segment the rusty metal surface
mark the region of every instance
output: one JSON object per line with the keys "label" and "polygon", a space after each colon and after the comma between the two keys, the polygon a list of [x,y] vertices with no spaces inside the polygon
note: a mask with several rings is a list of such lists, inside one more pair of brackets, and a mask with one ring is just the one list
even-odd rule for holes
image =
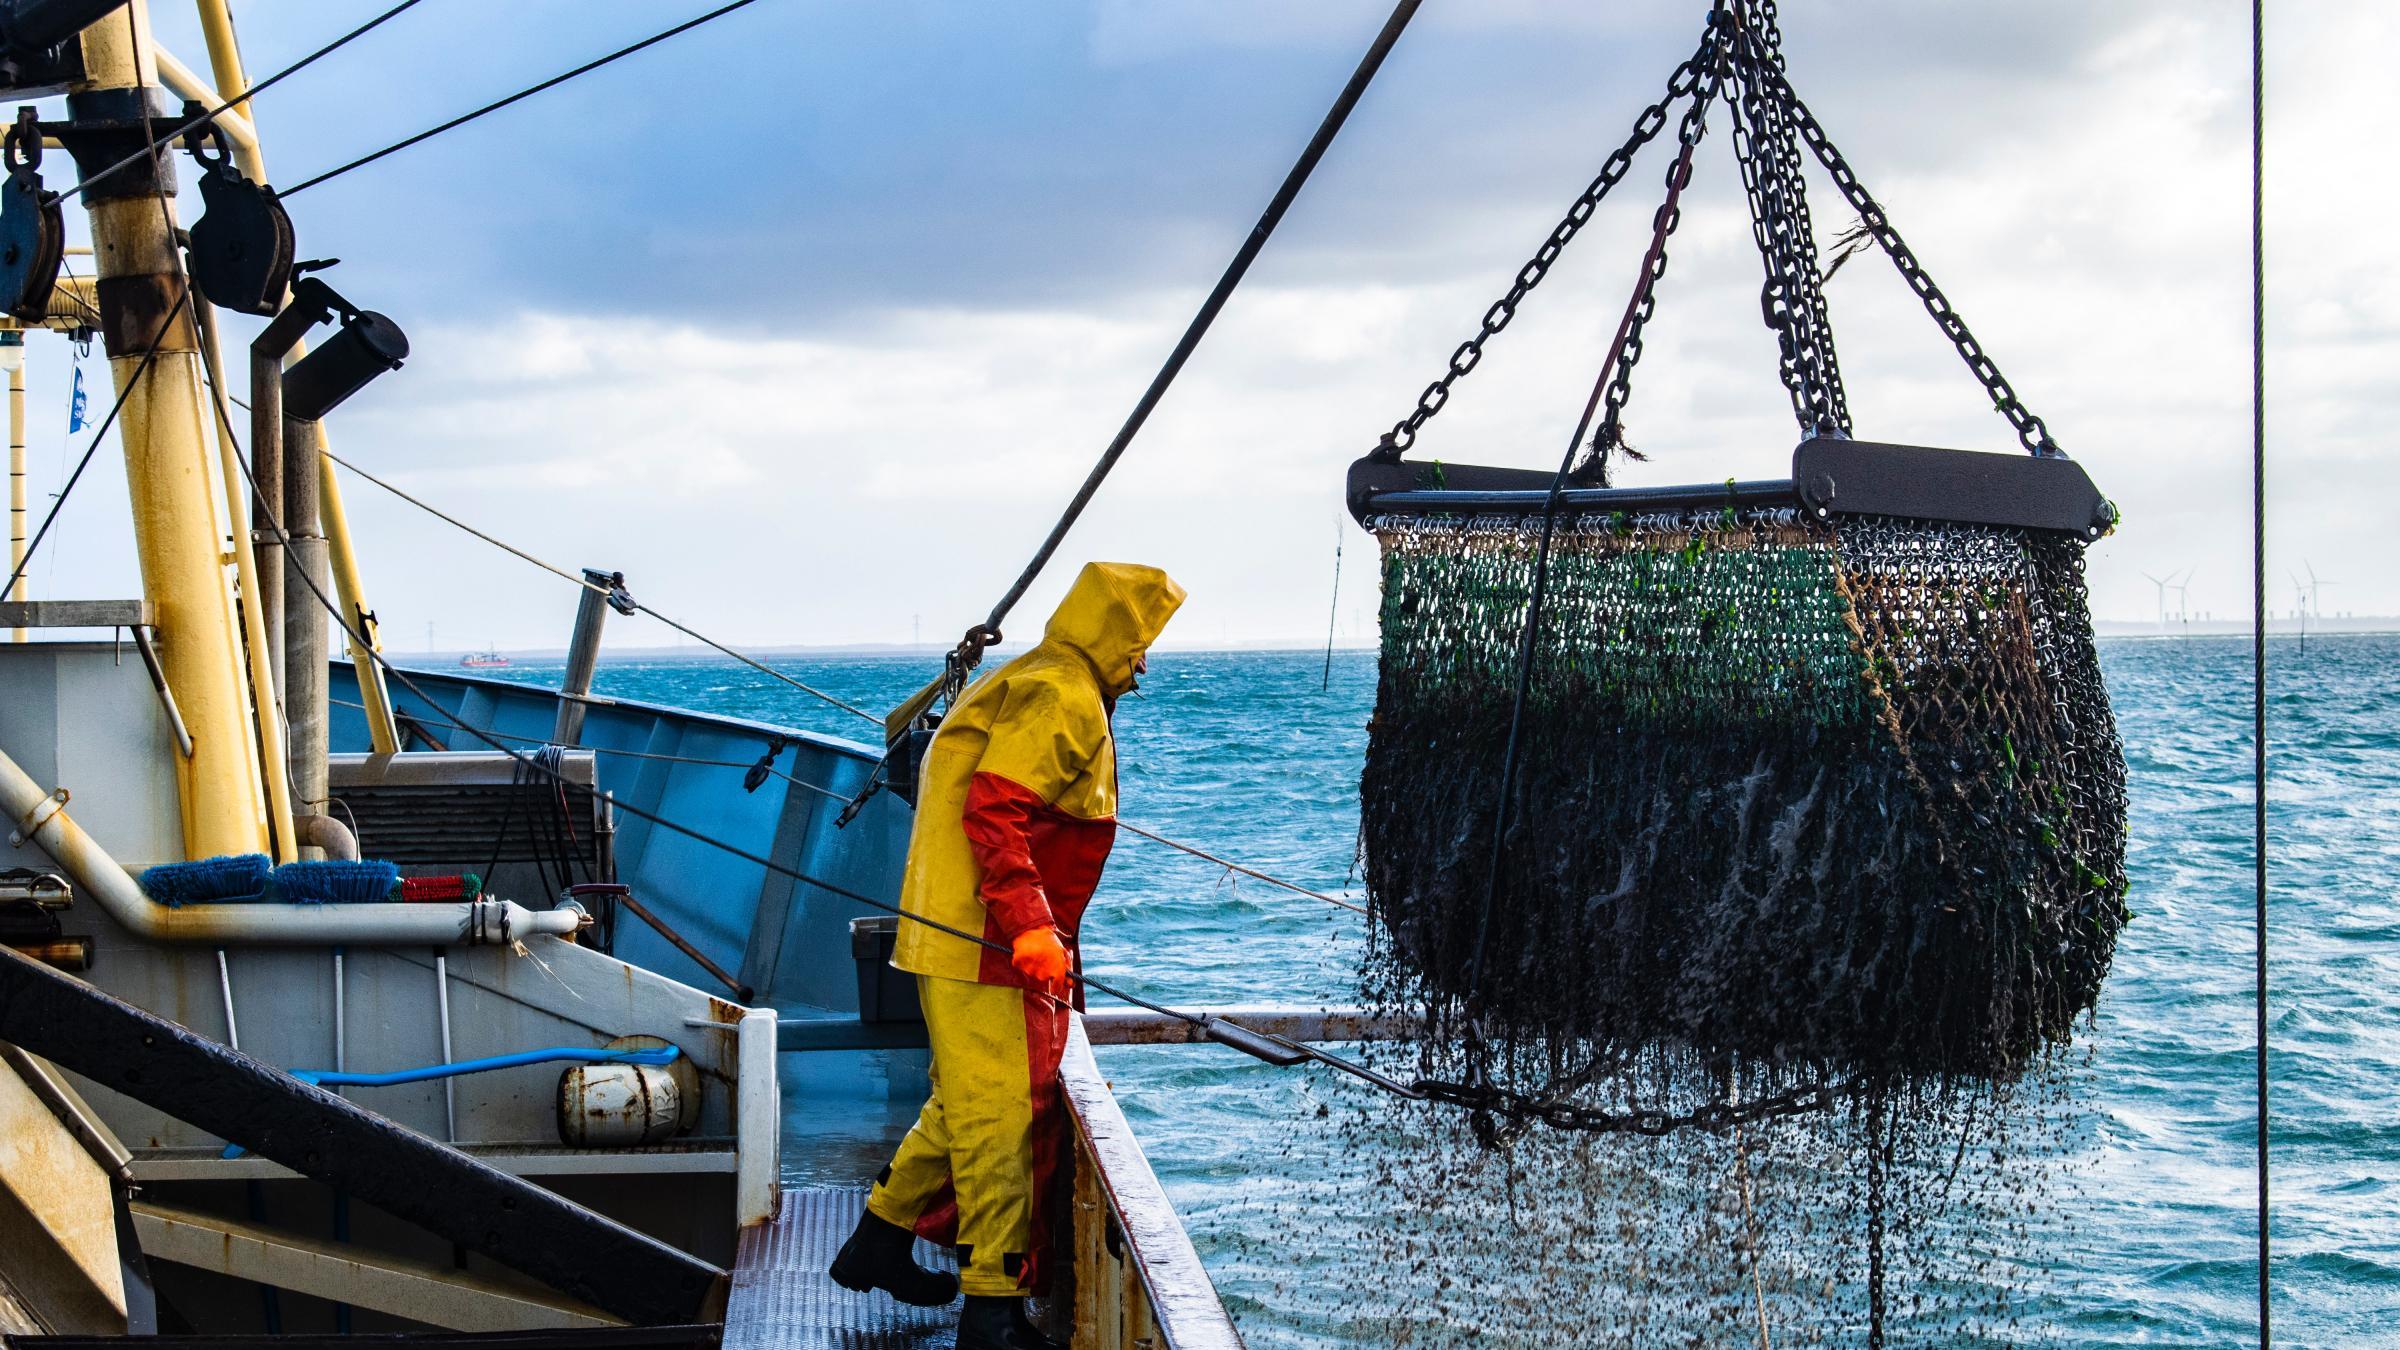
{"label": "rusty metal surface", "polygon": [[[959,1305],[933,1309],[910,1308],[879,1292],[855,1293],[835,1285],[825,1272],[863,1209],[867,1193],[863,1188],[806,1188],[785,1191],[778,1216],[744,1230],[733,1274],[723,1340],[724,1350],[811,1350],[831,1346],[847,1350],[908,1350],[913,1347],[951,1346]],[[956,1270],[955,1261],[948,1250],[920,1240],[916,1248],[917,1261],[933,1269]]]}
{"label": "rusty metal surface", "polygon": [[[1144,1338],[1165,1350],[1238,1350],[1244,1343],[1095,1061],[1081,1016],[1073,1022],[1061,1069],[1061,1081],[1089,1169],[1088,1177],[1116,1223],[1102,1249],[1135,1272],[1140,1289],[1123,1291],[1141,1306],[1123,1309],[1113,1324],[1119,1332],[1095,1338],[1098,1346],[1111,1347]],[[1080,1262],[1077,1274],[1079,1301],[1090,1286]],[[1084,1346],[1082,1308],[1078,1307],[1078,1348]],[[1079,1161],[1078,1187],[1087,1184]]]}

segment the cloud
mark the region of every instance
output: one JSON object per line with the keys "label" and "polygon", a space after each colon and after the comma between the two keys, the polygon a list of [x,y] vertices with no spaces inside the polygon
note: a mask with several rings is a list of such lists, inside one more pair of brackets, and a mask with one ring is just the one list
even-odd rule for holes
{"label": "cloud", "polygon": [[[437,142],[303,201],[303,250],[340,240],[342,286],[408,324],[419,356],[336,419],[344,452],[562,564],[623,567],[647,602],[743,641],[891,641],[963,628],[1004,587],[1127,413],[1381,18],[1382,5],[1103,4],[1016,12],[937,4],[780,8],[555,106],[539,99],[481,141]],[[2127,528],[2093,550],[2090,575],[2102,614],[2151,613],[2150,573],[2196,568],[2191,604],[2224,615],[2247,607],[2247,35],[2236,13],[2173,3],[1967,5],[1875,0],[1785,16],[1794,80],[2023,397],[2127,510]],[[1411,406],[1695,39],[1692,8],[1653,5],[1428,7],[1270,247],[1024,610],[1030,625],[1080,557],[1157,560],[1192,586],[1178,639],[1322,638],[1343,467]],[[2370,167],[2400,127],[2380,67],[2400,14],[2355,0],[2291,10],[2274,32],[2272,404],[2276,559],[2340,578],[2339,608],[2400,612],[2387,526],[2399,293],[2379,230],[2400,190]],[[1795,434],[1756,308],[1758,269],[1723,135],[1705,146],[1629,413],[1644,483],[1778,474]],[[1467,462],[1555,464],[1630,283],[1665,154],[1654,149],[1569,251],[1425,435],[1424,453]],[[1831,286],[1858,431],[1874,438],[2008,450],[2015,440],[1886,263],[1861,256]],[[572,594],[360,485],[350,493],[377,602],[394,634],[434,621],[461,641],[557,642]],[[473,72],[400,58],[351,70],[358,122],[265,110],[279,161],[308,166],[567,56],[540,3],[493,19],[521,36]],[[575,42],[598,49],[655,21],[644,6],[592,5]],[[1339,623],[1371,625],[1371,578],[1352,553]],[[1851,219],[1821,176],[1811,186],[1821,235]],[[397,111],[376,102],[407,71],[442,71]],[[666,640],[634,622],[617,639]]]}

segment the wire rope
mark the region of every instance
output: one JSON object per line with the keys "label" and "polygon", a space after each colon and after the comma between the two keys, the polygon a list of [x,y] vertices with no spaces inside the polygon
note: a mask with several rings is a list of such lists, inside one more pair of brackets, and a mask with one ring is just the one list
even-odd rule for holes
{"label": "wire rope", "polygon": [[[477,528],[382,479],[329,450],[323,450],[325,457],[374,485],[470,535],[581,588],[607,596],[608,590]],[[635,610],[737,661],[839,709],[881,726],[883,717],[812,686],[662,614],[637,600]]]}
{"label": "wire rope", "polygon": [[6,582],[0,584],[0,597],[10,593],[38,550],[131,395],[151,370],[167,331],[189,302],[190,296],[187,288],[164,316],[152,336],[139,364],[118,395],[74,469],[54,497],[51,505]]}
{"label": "wire rope", "polygon": [[[247,102],[266,90],[418,4],[421,0],[402,1],[322,47],[252,86],[239,95],[151,140],[141,149],[93,173],[57,195],[62,197],[74,195],[156,153],[188,132],[205,125],[213,125],[218,116]],[[145,115],[145,130],[150,119]]]}
{"label": "wire rope", "polygon": [[1001,624],[1044,568],[1189,359],[1337,135],[1419,7],[1420,0],[1399,0],[1304,150],[1169,355],[1031,559],[982,624],[970,629],[962,648],[971,647],[978,658],[983,647],[999,640]]}
{"label": "wire rope", "polygon": [[757,2],[754,0],[735,0],[588,62],[307,179],[279,194],[285,199],[500,110]]}
{"label": "wire rope", "polygon": [[[1298,884],[1119,819],[1116,824],[1122,830],[1236,873],[1293,893],[1365,915],[1371,912],[1357,903]],[[588,747],[596,754],[701,767],[749,770],[759,767],[755,761],[740,761],[596,747]],[[766,772],[789,784],[833,801],[847,803],[849,796],[770,765]],[[475,734],[533,745],[549,744],[544,738],[501,732],[485,728]],[[330,703],[364,712],[364,703],[331,697]]]}
{"label": "wire rope", "polygon": [[2269,810],[2266,528],[2265,314],[2264,133],[2265,123],[2264,0],[2251,0],[2251,254],[2253,663],[2254,925],[2254,1009],[2256,1126],[2257,1320],[2261,1349],[2272,1345],[2268,919],[2269,913],[2268,814]]}

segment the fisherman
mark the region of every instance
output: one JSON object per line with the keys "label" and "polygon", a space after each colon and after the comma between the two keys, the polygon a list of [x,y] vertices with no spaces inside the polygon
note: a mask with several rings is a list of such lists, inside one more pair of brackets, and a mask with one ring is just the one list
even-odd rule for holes
{"label": "fisherman", "polygon": [[[1118,785],[1110,714],[1146,668],[1146,652],[1186,596],[1183,589],[1158,568],[1091,562],[1079,574],[1035,647],[971,686],[945,718],[925,755],[901,896],[905,913],[984,938],[984,947],[922,922],[902,919],[892,965],[915,974],[932,1052],[932,1095],[872,1190],[860,1222],[831,1265],[831,1278],[854,1291],[879,1287],[906,1304],[940,1307],[965,1290],[958,1350],[1039,1350],[1052,1344],[1031,1325],[1022,1299],[1048,1289],[1050,1200],[1066,1141],[1059,1083],[1079,925],[1114,840]],[[918,1267],[910,1249],[918,1235],[956,1246],[960,1276]]]}

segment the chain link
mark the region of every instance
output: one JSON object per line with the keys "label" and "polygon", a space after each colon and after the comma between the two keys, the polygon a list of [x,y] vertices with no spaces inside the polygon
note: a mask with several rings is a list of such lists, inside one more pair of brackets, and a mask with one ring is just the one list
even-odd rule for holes
{"label": "chain link", "polygon": [[1657,287],[1667,268],[1666,242],[1680,223],[1681,212],[1677,197],[1690,180],[1693,151],[1705,135],[1708,113],[1718,94],[1724,67],[1721,51],[1714,51],[1721,29],[1713,16],[1703,50],[1713,52],[1678,127],[1678,141],[1685,152],[1669,165],[1666,175],[1667,197],[1652,220],[1657,247],[1649,256],[1647,275],[1640,280],[1640,297],[1615,358],[1610,383],[1604,397],[1604,413],[1585,460],[1574,473],[1575,482],[1605,486],[1609,483],[1608,460],[1612,451],[1628,450],[1622,435],[1622,414],[1630,396],[1630,379],[1643,351],[1643,332],[1657,305]]}
{"label": "chain link", "polygon": [[1815,1082],[1744,1102],[1712,1101],[1678,1114],[1654,1108],[1613,1111],[1561,1101],[1553,1094],[1538,1094],[1495,1084],[1421,1079],[1411,1086],[1426,1098],[1513,1122],[1536,1121],[1558,1129],[1595,1133],[1628,1133],[1658,1138],[1690,1127],[1713,1131],[1835,1108],[1847,1086]]}
{"label": "chain link", "polygon": [[1991,398],[1995,409],[2009,421],[2027,451],[2045,457],[2065,457],[2041,418],[2029,411],[1902,237],[1779,70],[1764,72],[1780,103],[1788,109],[1799,140],[1812,151],[1866,229],[1878,243]]}
{"label": "chain link", "polygon": [[1767,277],[1761,289],[1761,317],[1778,338],[1780,373],[1804,435],[1848,435],[1851,424],[1820,275],[1797,135],[1788,108],[1773,93],[1782,71],[1781,37],[1773,0],[1745,0],[1738,7],[1737,34],[1727,50],[1727,77],[1735,85],[1733,142],[1751,215],[1754,240]]}
{"label": "chain link", "polygon": [[1445,406],[1454,384],[1477,367],[1485,344],[1508,325],[1521,301],[1537,286],[1608,194],[1629,171],[1634,155],[1666,127],[1670,105],[1698,90],[1706,71],[1717,63],[1714,25],[1691,57],[1679,64],[1667,81],[1665,94],[1642,112],[1627,140],[1607,158],[1601,169],[1528,262],[1520,269],[1507,293],[1484,313],[1478,332],[1454,350],[1444,374],[1425,388],[1411,413],[1396,423],[1377,448],[1377,457],[1395,460],[1413,444],[1419,429]]}

